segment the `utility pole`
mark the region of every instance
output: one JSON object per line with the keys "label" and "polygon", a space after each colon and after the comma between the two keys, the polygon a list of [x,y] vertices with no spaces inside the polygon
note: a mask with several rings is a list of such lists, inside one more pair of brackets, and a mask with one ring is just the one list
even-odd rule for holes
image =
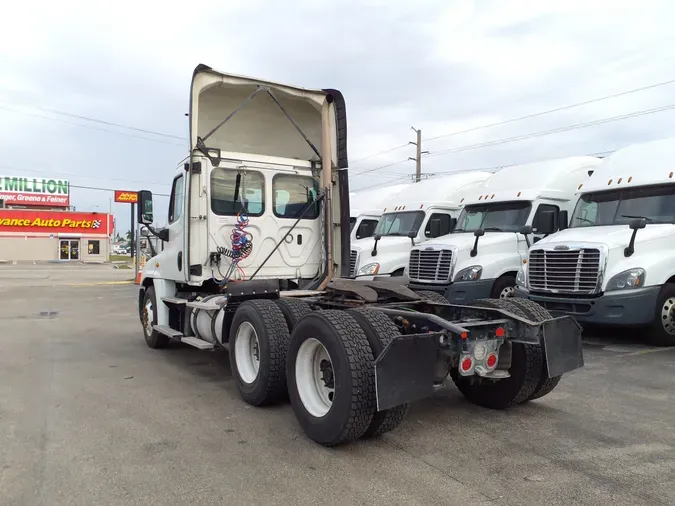
{"label": "utility pole", "polygon": [[416,145],[416,158],[409,157],[410,160],[416,161],[416,165],[415,182],[419,182],[422,178],[421,165],[421,160],[422,154],[427,154],[430,152],[421,150],[422,142],[422,133],[421,129],[417,129],[413,126],[411,126],[411,129],[416,132],[417,137],[416,142],[410,141],[409,144]]}

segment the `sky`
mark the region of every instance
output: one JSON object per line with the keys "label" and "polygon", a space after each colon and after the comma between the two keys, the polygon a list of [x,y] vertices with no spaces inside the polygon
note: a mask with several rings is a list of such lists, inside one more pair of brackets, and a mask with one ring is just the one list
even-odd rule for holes
{"label": "sky", "polygon": [[[178,6],[141,0],[106,3],[63,0],[59,2],[12,2],[3,7],[4,26],[0,32],[0,175],[65,177],[71,181],[71,202],[79,211],[114,211],[120,232],[129,229],[129,205],[111,203],[111,192],[76,188],[84,186],[129,190],[150,189],[155,194],[156,216],[165,213],[171,181],[177,164],[187,153],[187,111],[190,80],[194,67],[201,62],[224,72],[248,75],[310,88],[338,88],[347,101],[351,190],[404,182],[414,171],[413,127],[422,130],[423,174],[492,167],[610,151],[632,143],[675,135],[675,108],[548,134],[553,130],[675,105],[675,82],[494,127],[490,125],[675,79],[675,32],[671,28],[675,4],[653,0],[611,2],[603,0],[552,2],[521,0],[416,0],[307,1],[303,0],[194,1]],[[165,134],[161,136],[84,120],[55,111]]]}

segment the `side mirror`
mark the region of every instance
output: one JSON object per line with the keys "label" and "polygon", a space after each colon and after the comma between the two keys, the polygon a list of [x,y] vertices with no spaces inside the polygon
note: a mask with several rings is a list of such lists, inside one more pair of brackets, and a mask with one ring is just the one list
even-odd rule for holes
{"label": "side mirror", "polygon": [[157,235],[160,240],[164,242],[168,242],[169,240],[169,231],[168,227],[163,229],[159,230]]}
{"label": "side mirror", "polygon": [[365,237],[367,234],[367,230],[368,226],[366,223],[362,222],[361,223],[357,229],[356,234],[356,238],[359,239]]}
{"label": "side mirror", "polygon": [[453,232],[457,224],[457,218],[450,218],[449,231],[449,233]]}
{"label": "side mirror", "polygon": [[645,218],[639,218],[632,220],[629,225],[629,226],[631,230],[637,230],[642,229],[646,227],[647,221]]}
{"label": "side mirror", "polygon": [[407,235],[409,238],[414,239],[417,235],[417,233],[413,231],[409,231]]}
{"label": "side mirror", "polygon": [[147,190],[143,190],[138,192],[137,217],[138,223],[145,225],[151,225],[153,221],[153,205],[152,192]]}
{"label": "side mirror", "polygon": [[560,210],[558,216],[558,230],[564,230],[568,228],[569,222],[568,211],[566,210]]}
{"label": "side mirror", "polygon": [[430,221],[430,237],[434,238],[438,237],[442,235],[441,228],[441,220],[439,219],[434,219]]}
{"label": "side mirror", "polygon": [[553,233],[556,231],[555,212],[553,211],[541,211],[538,216],[536,226],[536,232],[539,234],[548,235]]}
{"label": "side mirror", "polygon": [[532,234],[532,227],[528,225],[527,225],[520,227],[519,232],[520,234],[524,235],[528,236],[526,235]]}
{"label": "side mirror", "polygon": [[476,237],[480,237],[484,236],[485,232],[484,229],[481,228],[474,231],[474,236]]}

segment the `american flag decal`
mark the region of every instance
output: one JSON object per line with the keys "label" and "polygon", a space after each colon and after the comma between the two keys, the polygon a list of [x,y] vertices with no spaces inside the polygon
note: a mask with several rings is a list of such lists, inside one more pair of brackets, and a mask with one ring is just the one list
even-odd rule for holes
{"label": "american flag decal", "polygon": [[98,229],[101,225],[101,220],[94,220],[92,226],[93,229]]}

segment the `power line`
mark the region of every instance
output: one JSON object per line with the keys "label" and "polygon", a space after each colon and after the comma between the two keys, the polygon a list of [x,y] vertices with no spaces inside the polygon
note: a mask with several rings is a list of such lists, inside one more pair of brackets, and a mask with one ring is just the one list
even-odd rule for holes
{"label": "power line", "polygon": [[[85,186],[69,184],[70,189],[71,188],[75,188],[92,190],[101,191],[108,191],[113,192],[118,190],[119,189],[107,188],[99,187]],[[153,193],[153,196],[157,196],[170,197],[170,195],[169,194],[157,193]]]}
{"label": "power line", "polygon": [[69,117],[116,127],[159,136],[181,140],[186,140],[186,138],[179,136],[131,126],[116,123],[108,121],[75,114],[53,109],[37,106],[24,104],[20,102],[8,100],[1,101],[4,103],[26,107]]}
{"label": "power line", "polygon": [[126,132],[116,131],[83,124],[50,117],[9,108],[0,106],[0,110],[16,113],[39,118],[52,121],[73,125],[88,129],[97,130],[120,135],[142,139],[150,141],[184,147],[187,145],[180,144],[159,139],[155,139]]}
{"label": "power line", "polygon": [[[170,184],[153,181],[138,180],[134,180],[119,178],[113,178],[97,176],[91,176],[79,174],[63,172],[54,172],[50,170],[48,174],[60,176],[75,177],[87,179],[95,179],[107,181],[119,181],[125,183],[133,183],[166,186],[171,186]],[[18,172],[24,172],[44,174],[44,170],[37,170],[21,168],[21,169],[4,165],[0,165],[0,168]]]}
{"label": "power line", "polygon": [[[549,130],[536,132],[474,144],[431,153],[426,156],[431,157],[460,152],[514,142],[574,130],[622,120],[675,109],[675,103],[662,107],[634,112],[598,120],[561,127]],[[402,163],[409,160],[402,160],[396,162],[364,171],[353,175],[352,177],[356,177]]]}
{"label": "power line", "polygon": [[[449,137],[471,132],[524,120],[587,105],[610,99],[659,87],[675,83],[675,79],[669,80],[609,95],[604,96],[589,100],[559,107],[526,115],[462,130],[423,139],[425,142],[447,137]],[[353,161],[352,163],[357,163],[366,159],[372,158],[407,146],[409,144],[403,144],[367,156]]]}
{"label": "power line", "polygon": [[626,119],[662,112],[668,110],[675,109],[675,103],[669,105],[652,109],[637,111],[622,115],[561,127],[549,130],[536,132],[505,138],[450,149],[436,152],[429,155],[430,157],[459,152],[508,143],[538,137],[584,128]]}

